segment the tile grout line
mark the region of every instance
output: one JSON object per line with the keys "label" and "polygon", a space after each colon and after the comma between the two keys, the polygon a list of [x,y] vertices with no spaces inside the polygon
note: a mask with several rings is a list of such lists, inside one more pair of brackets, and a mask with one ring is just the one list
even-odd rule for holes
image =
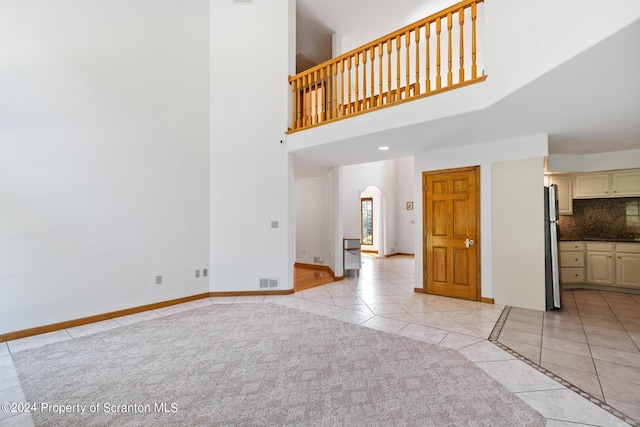
{"label": "tile grout line", "polygon": [[[600,390],[604,400],[606,401],[606,397],[600,380],[600,376],[598,373],[598,369],[595,363],[595,359],[592,351],[591,344],[589,341],[589,336],[584,326],[584,322],[582,318],[581,311],[578,305],[579,304],[575,297],[573,290],[571,292],[574,297],[574,299],[576,306],[576,311],[582,327],[582,331],[583,331],[589,352],[593,365]],[[598,293],[608,306],[608,302],[605,300],[600,291]]]}
{"label": "tile grout line", "polygon": [[[616,311],[611,305],[607,299],[603,297],[603,298],[605,302],[609,307],[616,319],[620,324],[628,337],[638,350],[640,353],[640,345],[634,341],[629,332],[625,326],[620,320]],[[634,299],[635,301],[635,298],[631,298]]]}
{"label": "tile grout line", "polygon": [[609,413],[615,416],[630,425],[636,427],[639,425],[637,421],[630,417],[598,398],[567,381],[552,372],[515,351],[498,341],[499,336],[511,310],[511,307],[505,306],[501,315],[490,335],[488,341],[530,366],[554,380]]}

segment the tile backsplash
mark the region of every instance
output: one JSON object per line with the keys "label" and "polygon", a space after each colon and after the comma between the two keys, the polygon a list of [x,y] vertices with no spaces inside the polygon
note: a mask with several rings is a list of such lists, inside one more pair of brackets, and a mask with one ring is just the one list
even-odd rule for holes
{"label": "tile backsplash", "polygon": [[573,204],[573,211],[574,215],[570,216],[561,215],[558,222],[560,240],[579,240],[591,238],[614,239],[640,239],[640,229],[639,212],[640,198],[608,198],[606,199],[574,199]]}

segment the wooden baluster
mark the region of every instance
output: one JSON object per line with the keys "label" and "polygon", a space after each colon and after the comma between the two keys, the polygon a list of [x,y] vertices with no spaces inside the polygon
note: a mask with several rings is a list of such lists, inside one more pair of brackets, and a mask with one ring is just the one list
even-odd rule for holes
{"label": "wooden baluster", "polygon": [[308,116],[307,109],[309,108],[307,100],[307,90],[308,74],[304,74],[302,77],[302,86],[301,90],[302,106],[302,124],[304,127],[308,126]]}
{"label": "wooden baluster", "polygon": [[379,89],[377,105],[382,105],[383,83],[383,44],[381,41],[378,46],[379,66]]}
{"label": "wooden baluster", "polygon": [[472,33],[472,57],[471,78],[474,79],[477,77],[476,54],[476,26],[477,12],[476,8],[477,8],[475,1],[471,6]]}
{"label": "wooden baluster", "polygon": [[453,22],[452,24],[453,17],[450,11],[447,16],[448,38],[448,65],[447,82],[447,86],[452,86],[452,28]]}
{"label": "wooden baluster", "polygon": [[326,101],[325,103],[326,95],[327,82],[326,75],[326,68],[324,67],[319,71],[320,75],[320,80],[319,85],[317,89],[319,100],[319,118],[320,122],[324,122],[326,119]]}
{"label": "wooden baluster", "polygon": [[391,65],[392,39],[388,39],[387,41],[388,65],[387,69],[388,77],[388,88],[386,96],[386,98],[387,104],[390,100],[391,90],[392,85],[391,82],[392,79],[391,74],[392,69]]}
{"label": "wooden baluster", "polygon": [[302,97],[304,96],[304,89],[302,89],[302,79],[296,79],[296,98],[295,102],[296,108],[296,129],[301,128],[302,126],[302,111],[303,101]]}
{"label": "wooden baluster", "polygon": [[375,90],[375,77],[374,73],[375,67],[375,46],[374,46],[370,49],[371,71],[371,85],[370,89],[371,89],[370,95],[371,99],[370,104],[370,108],[375,106],[374,102],[373,102]]}
{"label": "wooden baluster", "polygon": [[430,69],[430,34],[431,22],[427,22],[425,26],[425,32],[426,54],[426,74],[425,93],[431,92]]}
{"label": "wooden baluster", "polygon": [[419,46],[420,38],[421,26],[418,26],[415,31],[415,39],[416,47],[415,51],[416,63],[415,69],[416,75],[414,96],[420,94],[420,60],[419,62],[420,55],[420,51]]}
{"label": "wooden baluster", "polygon": [[318,72],[316,69],[313,73],[313,111],[312,124],[317,124],[318,122]]}
{"label": "wooden baluster", "polygon": [[316,79],[315,72],[311,72],[309,78],[309,86],[310,108],[309,114],[310,118],[309,122],[310,126],[316,123],[315,121],[316,109],[316,98],[315,85]]}
{"label": "wooden baluster", "polygon": [[331,64],[324,66],[323,73],[325,78],[324,81],[324,87],[322,100],[323,108],[323,116],[324,120],[330,120],[332,115],[332,81]]}
{"label": "wooden baluster", "polygon": [[410,31],[405,31],[405,53],[406,61],[405,65],[406,71],[406,80],[405,95],[405,99],[408,99],[410,96],[410,50],[409,48],[411,40],[410,35]]}
{"label": "wooden baluster", "polygon": [[464,15],[465,11],[463,7],[458,10],[459,18],[460,44],[459,48],[460,52],[459,73],[459,83],[463,83],[465,79],[464,60],[464,43],[463,38],[464,30],[463,32],[464,26]]}
{"label": "wooden baluster", "polygon": [[354,92],[355,111],[359,111],[360,110],[359,105],[360,107],[359,98],[360,100],[359,81],[359,69],[360,55],[359,53],[355,55],[355,93]]}
{"label": "wooden baluster", "polygon": [[440,89],[441,87],[441,29],[441,19],[439,16],[436,21],[437,46],[437,59],[436,57],[437,62],[436,67],[437,71],[436,76],[436,89]]}
{"label": "wooden baluster", "polygon": [[363,84],[362,82],[363,91],[362,110],[366,110],[367,108],[367,88],[368,90],[367,83],[367,50],[364,50],[362,54],[363,60]]}
{"label": "wooden baluster", "polygon": [[338,69],[339,65],[336,63],[332,63],[332,73],[333,77],[332,82],[332,95],[333,103],[332,107],[333,111],[332,118],[338,118],[338,93],[337,89],[338,75]]}
{"label": "wooden baluster", "polygon": [[342,117],[345,113],[344,109],[345,103],[345,99],[344,92],[345,94],[344,81],[344,59],[340,61],[340,71],[341,75],[340,82],[340,102],[341,115]]}
{"label": "wooden baluster", "polygon": [[351,100],[352,96],[351,83],[351,76],[352,62],[352,58],[353,57],[349,56],[347,64],[348,70],[348,85],[347,83],[348,91],[348,100],[347,111],[347,115],[351,115]]}
{"label": "wooden baluster", "polygon": [[395,100],[398,101],[400,100],[401,92],[400,94],[401,88],[401,56],[400,51],[401,47],[400,40],[400,35],[397,35],[395,39],[396,49],[396,95]]}

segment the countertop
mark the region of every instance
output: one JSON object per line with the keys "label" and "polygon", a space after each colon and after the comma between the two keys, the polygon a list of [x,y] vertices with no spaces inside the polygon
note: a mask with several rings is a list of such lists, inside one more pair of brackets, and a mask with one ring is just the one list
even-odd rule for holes
{"label": "countertop", "polygon": [[578,238],[562,239],[561,237],[560,241],[586,241],[607,242],[621,242],[640,243],[640,238],[618,239],[597,238],[593,238],[589,237],[590,238]]}

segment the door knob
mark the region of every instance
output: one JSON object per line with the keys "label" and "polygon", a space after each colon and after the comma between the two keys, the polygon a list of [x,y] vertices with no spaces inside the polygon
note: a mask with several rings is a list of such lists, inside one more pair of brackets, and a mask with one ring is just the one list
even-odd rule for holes
{"label": "door knob", "polygon": [[476,241],[472,240],[468,239],[470,238],[466,238],[465,242],[463,243],[465,243],[465,247],[468,248],[476,243],[474,242]]}

